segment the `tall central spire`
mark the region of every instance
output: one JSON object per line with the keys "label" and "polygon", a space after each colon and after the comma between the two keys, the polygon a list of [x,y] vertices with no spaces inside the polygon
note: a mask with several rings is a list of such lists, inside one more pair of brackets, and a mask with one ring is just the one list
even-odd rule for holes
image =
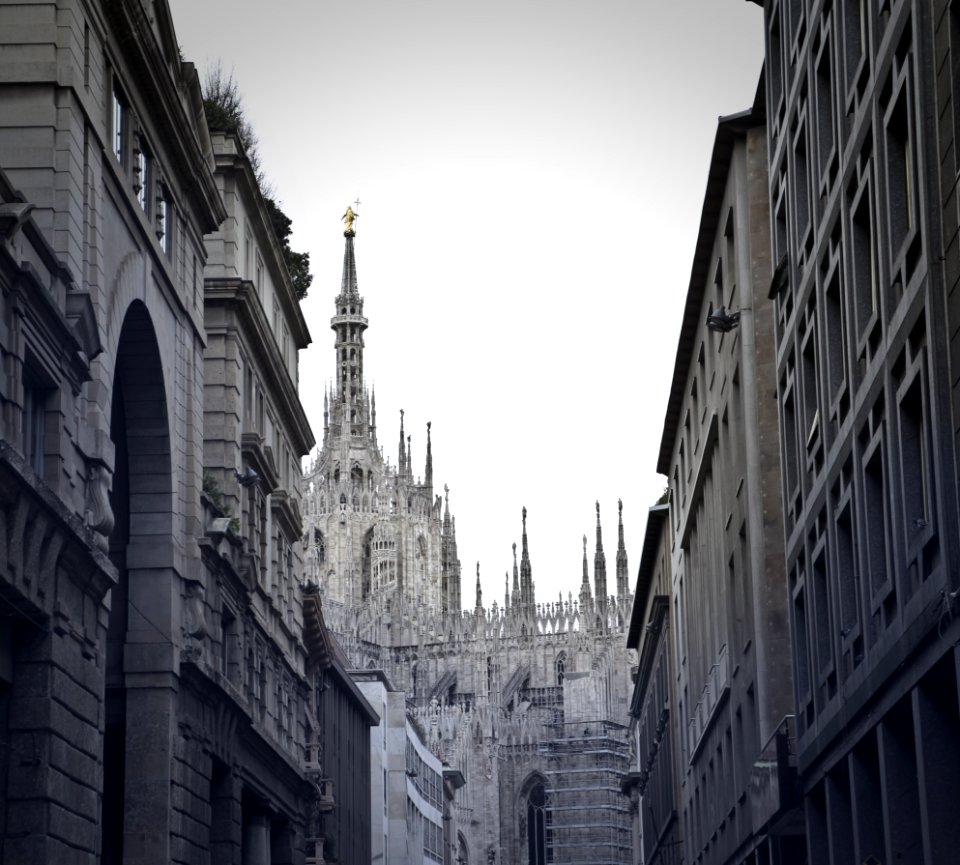
{"label": "tall central spire", "polygon": [[335,314],[331,320],[331,327],[335,333],[336,380],[335,397],[337,402],[335,424],[346,434],[353,436],[369,436],[373,427],[363,380],[363,335],[369,323],[363,314],[363,298],[359,295],[354,248],[355,231],[353,222],[357,214],[349,207],[343,218],[346,226],[344,231],[345,245],[341,291],[335,301]]}

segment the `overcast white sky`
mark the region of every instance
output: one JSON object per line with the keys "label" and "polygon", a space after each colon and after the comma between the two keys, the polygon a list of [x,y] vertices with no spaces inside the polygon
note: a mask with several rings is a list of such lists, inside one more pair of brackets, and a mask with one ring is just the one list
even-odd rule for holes
{"label": "overcast white sky", "polygon": [[666,484],[655,466],[717,117],[750,107],[762,64],[762,9],[744,0],[347,0],[170,0],[183,55],[203,71],[218,61],[237,79],[260,144],[263,168],[293,225],[292,247],[310,252],[314,283],[303,306],[314,343],[301,357],[301,397],[318,439],[322,434],[323,387],[335,371],[330,320],[340,284],[343,249],[341,214],[359,196],[356,248],[359,286],[369,321],[364,374],[376,388],[379,440],[395,465],[400,411],[404,408],[418,474],[423,472],[427,420],[433,422],[434,486],[449,485],[463,571],[463,605],[473,607],[476,561],[480,562],[485,605],[503,598],[505,572],[512,567],[511,543],[520,541],[521,507],[527,506],[529,542],[538,601],[579,590],[584,533],[593,575],[595,500],[600,501],[610,592],[614,591],[617,499],[622,498],[632,589],[648,511]]}

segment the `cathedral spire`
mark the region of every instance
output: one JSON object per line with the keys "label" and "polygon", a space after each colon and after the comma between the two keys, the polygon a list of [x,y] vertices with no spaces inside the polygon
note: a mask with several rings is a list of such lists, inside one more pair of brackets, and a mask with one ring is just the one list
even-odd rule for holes
{"label": "cathedral spire", "polygon": [[406,466],[408,477],[412,480],[413,475],[412,458],[411,435],[407,435],[407,445]]}
{"label": "cathedral spire", "polygon": [[522,515],[523,524],[522,537],[522,548],[520,568],[520,591],[521,603],[526,611],[532,612],[535,604],[534,589],[532,579],[532,571],[529,554],[526,524],[527,509],[523,506]]}
{"label": "cathedral spire", "polygon": [[478,560],[476,567],[476,611],[478,615],[482,614],[483,609],[482,604],[482,593],[480,579],[480,564]]}
{"label": "cathedral spire", "polygon": [[606,570],[605,557],[602,545],[602,539],[599,502],[596,502],[597,523],[596,532],[596,548],[594,564],[595,590],[596,605],[599,616],[604,617],[607,605]]}
{"label": "cathedral spire", "polygon": [[618,536],[618,545],[616,562],[617,597],[618,603],[624,601],[628,598],[629,590],[629,583],[627,557],[624,540],[624,532],[622,512],[623,509],[622,500],[618,500],[619,517]]}
{"label": "cathedral spire", "polygon": [[513,554],[513,588],[512,595],[513,601],[515,608],[520,602],[520,597],[519,576],[517,558],[517,546],[514,542],[512,546]]}
{"label": "cathedral spire", "polygon": [[585,615],[589,612],[592,600],[591,591],[589,581],[587,550],[588,539],[584,533],[583,538],[583,550],[582,581],[579,596],[579,602],[581,614]]}
{"label": "cathedral spire", "polygon": [[324,441],[327,437],[329,428],[329,416],[328,393],[326,385],[325,384],[324,393],[324,406],[323,413],[324,435]]}
{"label": "cathedral spire", "polygon": [[425,476],[424,481],[426,485],[432,488],[433,480],[433,464],[432,455],[431,432],[431,422],[427,421],[427,446],[426,457]]}
{"label": "cathedral spire", "polygon": [[341,294],[347,296],[358,296],[357,274],[354,247],[354,235],[350,235],[344,234],[346,239],[343,266],[341,290]]}
{"label": "cathedral spire", "polygon": [[344,232],[345,246],[341,291],[335,300],[335,313],[331,320],[331,327],[336,334],[335,347],[335,378],[336,386],[333,391],[333,435],[365,436],[369,434],[368,411],[363,380],[363,364],[364,332],[369,324],[363,313],[363,298],[358,294],[356,265],[354,251],[354,237],[353,220],[356,214],[349,208],[344,217],[346,227]]}
{"label": "cathedral spire", "polygon": [[400,431],[399,438],[398,461],[398,475],[402,477],[405,473],[406,461],[405,436],[404,429],[404,410],[400,408]]}

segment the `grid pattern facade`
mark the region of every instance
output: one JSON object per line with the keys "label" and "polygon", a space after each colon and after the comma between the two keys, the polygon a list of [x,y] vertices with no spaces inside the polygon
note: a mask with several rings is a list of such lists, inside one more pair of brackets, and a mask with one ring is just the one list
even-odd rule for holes
{"label": "grid pattern facade", "polygon": [[788,592],[790,598],[799,757],[811,861],[941,862],[957,833],[942,804],[952,799],[960,764],[951,737],[927,735],[957,726],[958,714],[954,649],[957,512],[943,268],[957,270],[942,251],[942,206],[935,124],[946,116],[936,106],[934,38],[945,12],[922,0],[861,0],[841,2],[775,0],[765,5],[770,200],[774,261],[779,263],[772,287],[777,323],[777,368]]}

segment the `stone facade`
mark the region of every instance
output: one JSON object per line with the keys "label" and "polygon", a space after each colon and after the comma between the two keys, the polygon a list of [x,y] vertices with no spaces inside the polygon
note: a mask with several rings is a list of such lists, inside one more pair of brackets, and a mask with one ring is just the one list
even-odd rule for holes
{"label": "stone facade", "polygon": [[297,395],[297,353],[310,339],[253,173],[235,139],[207,129],[197,73],[180,55],[167,4],[161,0],[61,1],[0,7],[0,355],[0,490],[0,597],[6,612],[0,645],[0,858],[5,863],[304,863],[309,829],[326,799],[313,779],[321,730],[316,695],[323,655],[311,654],[303,637],[300,459],[314,443]]}
{"label": "stone facade", "polygon": [[[633,707],[639,747],[636,786],[644,816],[640,827],[645,855],[658,862],[730,863],[748,861],[803,862],[804,850],[790,779],[794,769],[787,754],[794,737],[792,675],[784,569],[776,406],[773,308],[767,296],[771,278],[769,220],[766,198],[766,131],[761,110],[721,118],[716,134],[657,467],[669,479],[668,512],[652,511],[650,521],[669,521],[664,530],[648,532],[646,582],[656,578],[663,596],[645,597],[639,614],[648,620],[630,631],[639,643],[642,660]],[[675,656],[669,659],[662,634],[671,627]],[[654,564],[668,545],[669,563]]]}
{"label": "stone facade", "polygon": [[584,537],[583,581],[578,595],[550,603],[537,603],[524,511],[519,556],[515,545],[512,584],[508,574],[503,604],[483,605],[478,575],[474,610],[461,611],[461,572],[449,492],[435,494],[430,425],[426,428],[426,453],[422,475],[414,470],[412,442],[401,415],[396,465],[385,460],[378,443],[375,395],[365,388],[363,354],[367,320],[358,286],[354,235],[347,230],[341,286],[331,322],[335,335],[335,386],[325,396],[323,445],[305,476],[305,573],[322,597],[325,619],[356,669],[381,669],[406,697],[409,714],[424,731],[427,747],[467,782],[456,794],[450,838],[457,840],[450,861],[518,863],[561,862],[627,862],[631,853],[628,805],[619,794],[619,780],[627,765],[627,743],[624,737],[629,664],[623,637],[631,603],[621,519],[615,570],[615,593],[608,594],[598,506],[593,588],[590,582]]}

